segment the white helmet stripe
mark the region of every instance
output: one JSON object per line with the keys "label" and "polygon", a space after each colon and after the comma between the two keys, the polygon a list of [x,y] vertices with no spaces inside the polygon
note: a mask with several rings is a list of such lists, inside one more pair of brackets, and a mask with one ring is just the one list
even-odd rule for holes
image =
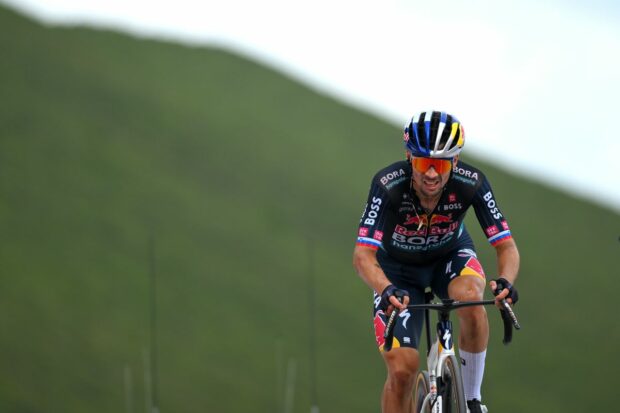
{"label": "white helmet stripe", "polygon": [[[438,126],[437,136],[434,148],[435,151],[437,151],[441,142],[441,139],[440,139],[443,133],[446,123],[444,122],[440,122]],[[446,149],[447,149],[448,146],[447,145],[443,148]]]}

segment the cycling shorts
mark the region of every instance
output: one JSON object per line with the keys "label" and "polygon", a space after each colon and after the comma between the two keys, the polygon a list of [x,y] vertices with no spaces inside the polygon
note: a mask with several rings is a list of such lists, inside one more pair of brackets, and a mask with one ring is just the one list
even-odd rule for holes
{"label": "cycling shorts", "polygon": [[[430,288],[433,294],[443,299],[448,297],[448,285],[455,278],[461,276],[473,276],[486,280],[483,269],[477,257],[472,244],[470,248],[460,248],[452,251],[437,261],[423,265],[415,265],[403,264],[392,259],[384,251],[379,250],[377,256],[380,265],[387,277],[397,288],[407,290],[410,296],[410,304],[419,304],[424,303],[425,289]],[[404,347],[418,348],[424,317],[424,310],[405,310],[399,314],[394,330],[394,337],[393,348]],[[379,307],[381,298],[375,291],[374,295],[373,318],[376,341],[380,351],[383,351],[384,340],[383,336],[387,319],[386,314]]]}

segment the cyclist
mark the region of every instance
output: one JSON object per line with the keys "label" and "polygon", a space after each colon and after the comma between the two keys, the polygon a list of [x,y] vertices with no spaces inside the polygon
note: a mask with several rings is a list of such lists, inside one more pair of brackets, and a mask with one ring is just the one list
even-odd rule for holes
{"label": "cyclist", "polygon": [[[423,311],[410,312],[405,307],[410,303],[424,302],[424,290],[429,287],[438,296],[462,301],[482,299],[486,281],[485,273],[477,258],[474,246],[463,222],[467,210],[472,206],[481,226],[497,255],[498,277],[490,282],[491,290],[499,288],[501,292],[496,298],[496,306],[505,297],[509,303],[516,303],[518,296],[514,283],[519,269],[519,254],[506,219],[498,207],[489,183],[481,171],[459,160],[458,156],[464,144],[464,130],[457,118],[444,112],[430,111],[416,114],[404,128],[404,137],[407,159],[394,163],[379,171],[373,178],[366,207],[360,222],[353,260],[357,273],[374,292],[374,324],[376,340],[387,367],[387,376],[381,399],[383,413],[413,412],[412,392],[419,363],[418,349],[423,319]],[[457,310],[460,326],[458,345],[467,406],[471,412],[486,412],[480,392],[484,369],[489,330],[486,312],[482,306]],[[383,352],[383,333],[388,315],[396,309],[400,312],[395,325],[393,351]]]}

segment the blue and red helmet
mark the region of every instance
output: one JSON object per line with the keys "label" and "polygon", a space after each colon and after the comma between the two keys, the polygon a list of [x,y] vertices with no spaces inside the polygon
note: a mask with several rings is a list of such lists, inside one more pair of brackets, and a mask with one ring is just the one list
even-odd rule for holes
{"label": "blue and red helmet", "polygon": [[427,111],[414,115],[404,129],[404,140],[407,151],[413,156],[419,157],[442,158],[451,158],[459,154],[464,144],[464,129],[457,118],[445,112],[433,111]]}

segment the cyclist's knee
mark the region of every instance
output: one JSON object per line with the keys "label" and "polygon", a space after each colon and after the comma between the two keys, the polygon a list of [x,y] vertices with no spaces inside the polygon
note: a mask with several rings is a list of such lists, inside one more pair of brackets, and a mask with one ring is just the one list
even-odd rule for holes
{"label": "cyclist's knee", "polygon": [[396,390],[400,390],[409,391],[414,382],[418,368],[419,360],[418,353],[416,350],[408,348],[402,348],[400,349],[396,349],[384,354],[388,371],[388,380],[391,386]]}
{"label": "cyclist's knee", "polygon": [[[460,276],[453,280],[449,285],[448,291],[450,298],[460,301],[469,301],[482,300],[485,286],[484,280],[475,276]],[[470,307],[473,308],[484,308],[482,307]]]}
{"label": "cyclist's knee", "polygon": [[[459,276],[449,284],[449,297],[458,301],[473,301],[482,300],[485,286],[484,282],[481,278],[474,276]],[[486,311],[483,306],[474,306],[458,309],[457,313],[461,322],[477,325],[484,325],[487,321]]]}
{"label": "cyclist's knee", "polygon": [[478,326],[483,326],[488,324],[487,315],[486,310],[481,306],[474,307],[464,308],[457,310],[458,317],[461,324],[466,323],[470,325],[475,328]]}

